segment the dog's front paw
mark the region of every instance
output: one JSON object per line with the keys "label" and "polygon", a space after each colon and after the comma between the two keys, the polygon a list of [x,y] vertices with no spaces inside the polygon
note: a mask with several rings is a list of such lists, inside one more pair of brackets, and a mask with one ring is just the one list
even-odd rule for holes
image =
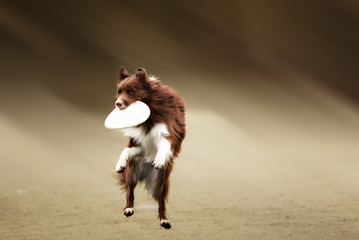
{"label": "dog's front paw", "polygon": [[132,208],[125,208],[124,211],[124,215],[127,217],[132,216],[134,213],[134,209]]}
{"label": "dog's front paw", "polygon": [[169,142],[169,141],[164,138],[160,141],[157,153],[153,162],[153,166],[156,168],[164,168],[167,163],[171,158],[172,157],[171,146]]}
{"label": "dog's front paw", "polygon": [[152,164],[154,167],[159,169],[164,168],[166,161],[167,160],[163,157],[156,157]]}
{"label": "dog's front paw", "polygon": [[131,149],[129,148],[125,148],[122,152],[118,161],[116,165],[115,169],[117,173],[123,172],[126,166],[127,162],[127,161],[130,157],[130,153]]}
{"label": "dog's front paw", "polygon": [[160,222],[161,226],[166,229],[170,229],[171,227],[171,226],[170,222],[166,219],[161,219]]}
{"label": "dog's front paw", "polygon": [[126,166],[126,162],[127,164],[126,160],[120,159],[117,163],[115,169],[116,172],[119,173],[123,172]]}
{"label": "dog's front paw", "polygon": [[121,173],[124,172],[125,168],[126,167],[122,167],[118,169],[117,168],[115,169],[117,173]]}

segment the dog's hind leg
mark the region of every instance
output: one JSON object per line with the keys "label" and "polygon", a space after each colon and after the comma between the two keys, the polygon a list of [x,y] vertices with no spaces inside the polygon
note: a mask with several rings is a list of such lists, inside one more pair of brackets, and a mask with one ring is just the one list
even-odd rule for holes
{"label": "dog's hind leg", "polygon": [[139,180],[140,174],[140,167],[136,158],[134,158],[129,161],[126,168],[125,169],[123,174],[125,175],[125,180],[126,200],[126,206],[124,209],[124,214],[127,218],[128,217],[134,214],[134,190]]}
{"label": "dog's hind leg", "polygon": [[124,209],[124,215],[127,217],[132,216],[134,213],[133,202],[134,204],[134,187],[136,186],[130,186],[127,188],[126,199],[126,207]]}
{"label": "dog's hind leg", "polygon": [[171,227],[171,225],[168,219],[167,220],[166,211],[166,199],[163,197],[161,197],[158,201],[159,207],[158,212],[159,210],[160,225],[166,229],[170,229]]}
{"label": "dog's hind leg", "polygon": [[158,211],[160,220],[160,224],[163,228],[167,229],[171,229],[171,225],[166,215],[166,203],[169,192],[170,178],[170,174],[172,170],[172,164],[168,164],[168,165],[165,169],[161,169],[157,183],[156,191],[154,196],[155,198],[158,202]]}

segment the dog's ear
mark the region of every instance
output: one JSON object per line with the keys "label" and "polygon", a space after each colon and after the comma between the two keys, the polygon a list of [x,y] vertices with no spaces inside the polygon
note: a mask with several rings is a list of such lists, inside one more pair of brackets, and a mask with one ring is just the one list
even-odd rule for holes
{"label": "dog's ear", "polygon": [[124,67],[125,66],[121,66],[119,73],[119,77],[118,80],[121,81],[130,76],[129,74]]}
{"label": "dog's ear", "polygon": [[145,69],[143,68],[140,68],[136,69],[136,76],[137,76],[139,80],[145,80],[147,78],[147,74]]}

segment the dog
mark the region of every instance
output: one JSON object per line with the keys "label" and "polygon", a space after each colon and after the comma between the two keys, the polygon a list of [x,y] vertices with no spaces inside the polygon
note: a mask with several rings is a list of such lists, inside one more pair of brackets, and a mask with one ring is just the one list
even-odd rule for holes
{"label": "dog", "polygon": [[185,106],[184,101],[176,91],[163,84],[156,78],[147,74],[145,68],[138,68],[134,75],[130,75],[122,65],[120,72],[117,84],[117,94],[115,98],[115,106],[120,109],[124,109],[137,100],[144,102],[150,109],[150,116],[145,122],[135,127],[122,129],[124,135],[129,137],[128,145],[122,152],[117,163],[115,168],[119,183],[126,192],[126,205],[124,209],[124,215],[128,217],[134,214],[134,189],[139,182],[144,182],[146,188],[149,193],[158,203],[158,212],[161,226],[166,229],[170,229],[171,225],[166,215],[166,203],[169,191],[170,183],[170,175],[173,169],[174,160],[181,151],[181,145],[186,133],[185,124]]}

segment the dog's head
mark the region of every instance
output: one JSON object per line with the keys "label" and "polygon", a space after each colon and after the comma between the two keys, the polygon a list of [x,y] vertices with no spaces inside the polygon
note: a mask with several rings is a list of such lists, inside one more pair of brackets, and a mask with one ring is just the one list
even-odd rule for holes
{"label": "dog's head", "polygon": [[137,100],[146,102],[149,97],[151,89],[151,84],[148,76],[144,68],[137,68],[135,75],[130,75],[122,65],[120,70],[119,77],[117,85],[117,94],[115,98],[115,106],[121,109],[124,109]]}

